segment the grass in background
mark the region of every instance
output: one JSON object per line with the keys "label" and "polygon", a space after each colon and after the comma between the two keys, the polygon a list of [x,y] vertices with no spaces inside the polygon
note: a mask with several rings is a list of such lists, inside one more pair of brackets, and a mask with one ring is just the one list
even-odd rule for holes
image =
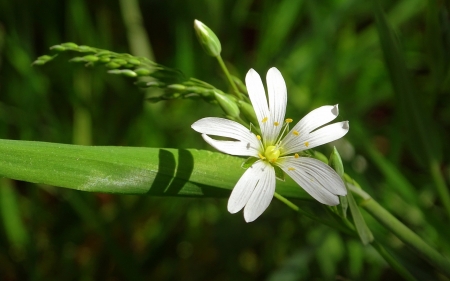
{"label": "grass in background", "polygon": [[[337,143],[348,172],[375,198],[407,225],[444,254],[450,254],[448,222],[450,218],[440,188],[450,177],[448,150],[450,123],[449,27],[448,7],[431,2],[416,1],[382,2],[373,6],[361,1],[268,1],[123,1],[119,2],[69,0],[29,3],[2,1],[0,7],[0,138],[95,145],[194,148],[210,149],[190,127],[193,122],[204,116],[221,116],[218,108],[202,102],[176,100],[153,104],[145,102],[145,97],[158,94],[152,91],[142,92],[129,80],[105,74],[104,69],[86,69],[81,66],[67,63],[64,56],[40,68],[30,66],[37,56],[47,53],[48,46],[68,41],[138,55],[153,56],[154,60],[227,90],[227,85],[215,60],[205,55],[196,41],[192,26],[194,19],[199,19],[213,29],[221,40],[224,58],[235,76],[242,78],[250,67],[263,74],[272,66],[279,68],[287,82],[289,101],[287,116],[298,119],[318,105],[339,103],[342,119],[351,121],[352,129],[343,142]],[[351,279],[378,280],[400,277],[371,246],[364,247],[358,240],[298,215],[276,201],[255,223],[245,224],[241,216],[227,214],[225,199],[189,199],[91,194],[3,179],[0,183],[0,279],[5,280],[98,280],[182,279],[187,280],[332,280],[339,276]],[[365,216],[377,240],[419,279],[436,279],[432,269],[370,217]],[[136,20],[136,14],[142,17],[142,25]]]}

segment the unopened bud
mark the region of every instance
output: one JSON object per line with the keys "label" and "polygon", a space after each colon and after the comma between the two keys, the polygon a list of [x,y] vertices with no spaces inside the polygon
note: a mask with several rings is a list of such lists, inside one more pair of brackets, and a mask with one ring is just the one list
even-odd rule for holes
{"label": "unopened bud", "polygon": [[147,76],[151,73],[150,70],[143,68],[138,68],[140,69],[135,69],[134,72],[139,76]]}
{"label": "unopened bud", "polygon": [[142,63],[137,59],[133,58],[129,58],[131,59],[128,59],[128,63],[134,65],[139,65]]}
{"label": "unopened bud", "polygon": [[187,88],[183,85],[179,84],[173,84],[166,87],[168,88],[168,89],[176,91],[185,91],[186,89]]}
{"label": "unopened bud", "polygon": [[257,125],[258,123],[258,122],[254,109],[251,105],[244,101],[239,100],[238,103],[240,110],[244,118],[245,118],[254,125]]}
{"label": "unopened bud", "polygon": [[55,45],[51,47],[50,46],[50,50],[56,51],[59,52],[65,51],[67,49],[63,46],[59,45]]}
{"label": "unopened bud", "polygon": [[74,49],[78,48],[78,45],[74,43],[70,42],[66,42],[68,43],[64,43],[60,45],[68,49]]}
{"label": "unopened bud", "polygon": [[84,56],[83,59],[84,61],[89,62],[95,62],[99,60],[99,58],[97,56],[93,55],[86,55],[88,56]]}
{"label": "unopened bud", "polygon": [[219,56],[221,52],[221,44],[218,38],[213,31],[204,24],[201,22],[195,19],[194,24],[194,28],[196,32],[197,37],[200,43],[208,55],[215,57]]}
{"label": "unopened bud", "polygon": [[214,91],[215,100],[216,99],[220,106],[226,114],[227,115],[233,117],[239,117],[240,112],[239,108],[236,103],[232,98],[225,94],[222,94],[216,91]]}
{"label": "unopened bud", "polygon": [[114,62],[110,62],[105,65],[106,67],[111,69],[115,69],[120,67],[120,64]]}

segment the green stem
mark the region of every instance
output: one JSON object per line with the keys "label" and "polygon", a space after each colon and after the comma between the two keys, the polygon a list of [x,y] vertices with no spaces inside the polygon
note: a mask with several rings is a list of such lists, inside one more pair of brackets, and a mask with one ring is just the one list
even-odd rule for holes
{"label": "green stem", "polygon": [[381,244],[374,240],[371,244],[375,249],[385,260],[388,264],[402,276],[405,280],[412,281],[416,281],[417,279],[396,260]]}
{"label": "green stem", "polygon": [[431,160],[430,167],[432,177],[436,186],[437,191],[439,195],[440,199],[443,204],[445,209],[446,209],[448,218],[450,218],[450,194],[445,182],[445,180],[442,175],[441,170],[440,172],[439,162],[435,160]]}
{"label": "green stem", "polygon": [[[342,231],[345,233],[349,234],[353,234],[353,232],[352,227],[347,224],[345,224],[346,227],[342,226],[342,224],[334,224],[321,218],[321,217],[316,216],[301,209],[296,205],[286,198],[276,192],[275,191],[274,196],[276,198],[288,206],[288,207],[304,216],[309,218],[310,219],[315,220],[321,223],[337,229]],[[330,213],[332,213],[331,210]]]}
{"label": "green stem", "polygon": [[436,268],[446,275],[450,277],[450,261],[443,256],[419,237],[419,236],[407,227],[374,200],[371,196],[366,193],[361,189],[349,184],[348,186],[351,192],[364,200],[359,204],[378,221],[398,237],[402,241],[413,249],[423,258]]}
{"label": "green stem", "polygon": [[216,57],[225,75],[233,90],[233,92],[238,99],[242,100],[242,96],[239,91],[230,74],[225,64],[220,55],[219,55]]}

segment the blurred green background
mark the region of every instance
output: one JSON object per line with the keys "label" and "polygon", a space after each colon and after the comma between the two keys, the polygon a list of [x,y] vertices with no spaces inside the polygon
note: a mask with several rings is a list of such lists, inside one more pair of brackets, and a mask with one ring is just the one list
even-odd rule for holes
{"label": "blurred green background", "polygon": [[[288,90],[287,116],[297,121],[309,111],[321,105],[339,103],[340,112],[339,120],[349,120],[352,128],[345,139],[335,143],[344,159],[346,171],[386,208],[441,252],[450,254],[449,216],[436,188],[436,172],[448,183],[450,176],[449,156],[450,130],[450,80],[449,69],[450,23],[447,2],[410,0],[400,1],[379,1],[400,43],[392,47],[375,19],[376,2],[346,0],[218,1],[137,1],[67,0],[28,1],[0,1],[0,138],[41,141],[75,144],[212,149],[189,126],[202,117],[223,115],[220,109],[202,101],[176,100],[153,104],[145,101],[146,97],[158,94],[157,90],[142,91],[133,85],[133,80],[106,74],[104,67],[90,68],[66,62],[71,56],[63,55],[41,67],[30,66],[37,56],[49,53],[49,46],[68,41],[114,51],[146,56],[161,64],[179,69],[189,76],[199,78],[227,92],[228,86],[216,61],[205,54],[196,40],[193,28],[193,19],[198,19],[215,31],[222,43],[222,56],[233,74],[243,80],[249,68],[254,68],[263,78],[270,67],[275,66],[283,73]],[[85,193],[0,178],[0,280],[382,280],[401,278],[371,246],[362,246],[359,240],[298,215],[276,200],[258,220],[246,225],[240,213],[231,216],[226,210],[226,199],[165,198]],[[375,237],[420,280],[445,280],[370,217],[366,217]],[[327,154],[331,151],[329,146],[319,150]]]}

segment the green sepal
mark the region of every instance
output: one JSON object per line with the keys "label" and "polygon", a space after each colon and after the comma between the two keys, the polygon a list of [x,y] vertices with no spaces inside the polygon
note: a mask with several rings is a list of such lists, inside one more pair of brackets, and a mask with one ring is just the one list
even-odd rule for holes
{"label": "green sepal", "polygon": [[328,165],[328,158],[322,153],[317,151],[313,151],[313,155],[312,156],[316,159],[321,161]]}
{"label": "green sepal", "polygon": [[277,179],[281,181],[285,181],[285,174],[283,170],[279,167],[277,166],[273,166],[275,171],[275,175]]}
{"label": "green sepal", "polygon": [[244,161],[241,166],[242,168],[247,169],[253,165],[257,160],[259,160],[258,158],[254,157],[250,157]]}

